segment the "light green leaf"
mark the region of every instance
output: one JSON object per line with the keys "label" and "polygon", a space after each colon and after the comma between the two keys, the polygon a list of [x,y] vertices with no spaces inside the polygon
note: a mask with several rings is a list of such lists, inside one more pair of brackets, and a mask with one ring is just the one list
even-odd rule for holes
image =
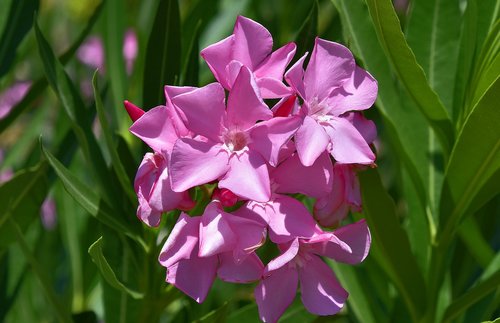
{"label": "light green leaf", "polygon": [[99,269],[104,278],[109,284],[117,289],[125,292],[135,299],[139,299],[145,296],[144,294],[137,291],[131,289],[124,285],[116,276],[113,270],[104,256],[102,249],[102,236],[96,242],[89,247],[88,251],[92,258],[92,259]]}
{"label": "light green leaf", "polygon": [[[440,208],[440,231],[444,233],[440,238],[447,244],[465,212],[469,207],[477,194],[488,181],[500,168],[500,128],[497,123],[500,118],[500,109],[498,109],[498,103],[500,99],[500,80],[496,80],[474,108],[466,121],[460,133],[454,148],[446,171]],[[500,186],[491,185],[492,196],[500,192]]]}
{"label": "light green leaf", "polygon": [[432,89],[429,84],[421,67],[417,62],[414,54],[408,45],[401,29],[400,23],[390,0],[366,0],[379,41],[399,78],[409,94],[417,104],[420,110],[436,133],[442,145],[444,152],[448,153],[451,149],[454,137],[454,129],[450,117],[438,96]]}
{"label": "light green leaf", "polygon": [[152,29],[149,36],[146,52],[143,83],[143,106],[147,109],[164,103],[164,85],[173,85],[176,80],[179,81],[181,65],[181,49],[180,22],[178,0],[160,0]]}
{"label": "light green leaf", "polygon": [[383,186],[378,173],[376,169],[369,169],[359,173],[360,182],[363,204],[363,208],[373,239],[374,244],[379,250],[387,262],[389,271],[388,274],[401,294],[414,320],[417,320],[423,312],[425,306],[426,294],[425,282],[410,248],[408,238],[400,225],[396,212],[394,202],[388,194]]}

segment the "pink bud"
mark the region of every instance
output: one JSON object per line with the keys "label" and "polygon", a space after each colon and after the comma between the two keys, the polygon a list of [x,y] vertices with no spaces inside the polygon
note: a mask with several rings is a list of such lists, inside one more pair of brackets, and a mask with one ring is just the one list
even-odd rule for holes
{"label": "pink bud", "polygon": [[126,100],[124,102],[124,106],[132,121],[134,122],[142,116],[145,112],[141,109],[135,105],[130,102]]}
{"label": "pink bud", "polygon": [[297,95],[293,94],[284,102],[283,103],[274,113],[274,117],[285,117],[289,116],[294,106],[295,100],[296,100],[296,96]]}
{"label": "pink bud", "polygon": [[235,205],[238,201],[238,198],[232,191],[225,188],[220,189],[216,188],[215,188],[213,193],[212,195],[212,199],[217,200],[219,200],[222,206],[225,207],[231,207]]}

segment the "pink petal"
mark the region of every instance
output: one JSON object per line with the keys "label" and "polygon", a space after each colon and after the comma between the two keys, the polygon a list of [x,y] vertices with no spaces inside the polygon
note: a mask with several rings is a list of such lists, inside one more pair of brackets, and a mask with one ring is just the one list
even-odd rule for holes
{"label": "pink petal", "polygon": [[268,213],[270,230],[269,235],[271,240],[275,243],[280,244],[285,243],[296,238],[311,238],[316,232],[320,230],[312,216],[304,205],[294,198],[284,195],[276,195],[272,201],[268,202],[274,212],[271,214]]}
{"label": "pink petal", "polygon": [[332,143],[332,148],[331,153],[335,160],[340,163],[351,164],[355,163],[360,164],[374,164],[375,156],[362,136],[354,126],[347,120],[343,118],[332,118],[329,122],[329,126],[325,127]]}
{"label": "pink petal", "polygon": [[258,151],[272,166],[276,166],[278,162],[279,153],[281,149],[290,139],[295,133],[301,124],[302,121],[300,117],[276,117],[270,120],[259,123],[250,130],[251,143],[249,145],[250,149]]}
{"label": "pink petal", "polygon": [[171,120],[178,133],[180,137],[188,136],[189,132],[181,118],[178,111],[174,106],[171,99],[179,95],[193,91],[197,89],[196,87],[182,86],[168,86],[168,85],[164,87],[164,91],[166,99],[166,104],[167,108],[172,110],[173,112],[171,115]]}
{"label": "pink petal", "polygon": [[333,232],[334,235],[339,241],[335,239],[315,245],[313,248],[319,254],[333,259],[339,262],[351,264],[357,264],[363,261],[368,255],[371,243],[371,236],[365,220],[361,220],[353,224],[350,224],[342,227]]}
{"label": "pink petal", "polygon": [[236,129],[245,130],[253,126],[258,120],[267,120],[273,117],[271,111],[261,98],[260,93],[254,78],[249,69],[244,66],[241,68],[228,97],[227,110],[227,119],[226,126],[231,129],[238,128]]}
{"label": "pink petal", "polygon": [[297,154],[290,157],[280,164],[272,173],[272,178],[277,185],[276,192],[286,194],[300,193],[311,197],[318,198],[327,195],[332,189],[333,168],[329,154],[324,151],[316,160],[313,165],[307,167],[302,164]]}
{"label": "pink petal", "polygon": [[271,109],[273,112],[274,117],[287,117],[293,114],[294,110],[298,110],[298,103],[297,96],[294,94],[290,95],[290,96],[283,98]]}
{"label": "pink petal", "polygon": [[162,249],[158,259],[161,265],[168,268],[183,259],[188,259],[196,256],[195,249],[197,249],[200,218],[198,217],[190,217],[184,213],[181,214],[165,243]]}
{"label": "pink petal", "polygon": [[285,71],[286,67],[292,60],[296,50],[296,46],[293,42],[285,45],[273,52],[259,65],[257,69],[254,69],[254,73],[257,79],[266,77],[275,79],[279,81],[283,80],[283,75]]}
{"label": "pink petal", "polygon": [[251,201],[249,201],[244,204],[237,210],[232,213],[233,215],[247,219],[249,219],[259,223],[265,228],[268,224],[269,221],[266,210],[270,207],[266,203],[262,203]]}
{"label": "pink petal", "polygon": [[177,109],[187,128],[197,134],[218,142],[222,124],[222,120],[225,112],[225,93],[223,87],[218,83],[212,83],[192,91],[176,96],[172,98],[172,103]]}
{"label": "pink petal", "polygon": [[262,277],[262,274],[264,267],[259,257],[254,253],[252,253],[241,262],[236,262],[233,257],[231,252],[227,253],[223,253],[219,255],[219,260],[220,264],[217,272],[217,276],[222,280],[227,282],[240,283],[247,283],[258,280]]}
{"label": "pink petal", "polygon": [[285,266],[288,264],[296,257],[299,251],[300,243],[297,237],[295,239],[284,245],[280,245],[280,248],[286,248],[281,255],[270,261],[267,265],[264,270],[264,274],[266,277],[272,275],[274,271],[275,271],[283,267],[287,268],[291,266]]}
{"label": "pink petal", "polygon": [[[205,299],[211,287],[216,276],[216,272],[218,261],[218,257],[214,256],[205,258],[193,257],[189,259],[182,260],[167,269],[167,282],[172,284],[192,298],[198,303],[202,303]],[[193,251],[197,253],[197,248]]]}
{"label": "pink petal", "polygon": [[217,179],[226,173],[229,169],[228,160],[228,154],[224,151],[220,145],[209,142],[203,142],[188,138],[178,139],[172,151],[170,170],[170,174],[172,189],[177,192],[185,191],[192,187],[210,182]]}
{"label": "pink petal", "polygon": [[161,153],[170,154],[175,142],[179,137],[177,130],[172,122],[172,114],[176,112],[163,106],[158,106],[148,111],[134,123],[130,128],[129,131],[142,140],[155,151]]}
{"label": "pink petal", "polygon": [[330,139],[322,126],[317,123],[313,118],[306,116],[301,127],[298,130],[295,136],[295,141],[297,152],[302,163],[306,166],[311,166],[316,160],[326,149],[330,140]]}
{"label": "pink petal", "polygon": [[305,93],[305,101],[312,101],[315,97],[319,103],[329,95],[333,88],[337,88],[349,79],[353,73],[356,65],[351,52],[347,48],[340,44],[316,38],[315,45],[311,57],[304,75]]}
{"label": "pink petal", "polygon": [[235,234],[237,238],[237,243],[233,250],[233,256],[235,260],[239,262],[246,258],[250,254],[254,252],[258,248],[264,244],[266,237],[266,230],[267,224],[264,224],[260,221],[238,216],[235,213],[226,218],[232,230]]}
{"label": "pink petal", "polygon": [[201,257],[209,257],[224,252],[232,251],[235,248],[238,238],[231,228],[229,223],[229,219],[232,215],[225,212],[219,207],[219,203],[215,202],[211,202],[206,208],[202,216],[199,235],[200,239],[200,248],[198,256]]}
{"label": "pink petal", "polygon": [[264,99],[275,98],[280,98],[288,96],[293,93],[292,89],[287,87],[283,82],[277,79],[266,77],[261,78],[257,78],[256,82],[258,87],[260,90],[261,95]]}
{"label": "pink petal", "polygon": [[[268,171],[264,160],[258,153],[251,150],[240,154],[233,154],[229,161],[229,169],[224,177],[219,182],[219,188],[226,188],[242,198],[261,202],[265,202],[269,200],[271,194],[270,189],[270,184]],[[193,176],[201,176],[195,173]]]}
{"label": "pink petal", "polygon": [[206,62],[212,72],[217,80],[217,81],[221,83],[223,87],[227,89],[231,89],[232,84],[229,84],[227,76],[226,67],[232,59],[235,36],[232,35],[224,39],[203,49],[200,54]]}
{"label": "pink petal", "polygon": [[132,121],[134,122],[142,116],[145,112],[145,111],[141,109],[132,103],[126,100],[124,102],[124,106]]}
{"label": "pink petal", "polygon": [[304,61],[308,54],[307,51],[285,74],[285,79],[290,86],[294,89],[294,91],[304,99],[305,99],[305,94],[304,81],[303,79],[304,75],[304,71],[303,67]]}
{"label": "pink petal", "polygon": [[286,309],[288,308],[295,298],[298,281],[298,275],[295,269],[288,267],[284,267],[274,272],[271,276],[270,276],[263,279],[255,289],[254,294],[258,307],[261,320],[265,322],[277,322]]}
{"label": "pink petal", "polygon": [[374,122],[365,118],[362,113],[356,112],[351,112],[343,116],[343,117],[349,120],[360,133],[368,144],[373,143],[377,137],[377,130]]}
{"label": "pink petal", "polygon": [[319,257],[311,255],[310,259],[308,259],[307,264],[299,268],[299,274],[301,294],[302,301],[307,310],[312,313],[318,315],[332,315],[338,313],[342,308],[347,300],[348,294],[342,287],[336,278],[330,267],[325,264]]}
{"label": "pink petal", "polygon": [[378,88],[377,81],[367,72],[361,68],[356,66],[355,70],[348,81],[344,83],[343,87],[333,91],[328,100],[328,104],[332,107],[330,111],[331,114],[338,116],[348,111],[357,110],[364,110],[370,108],[374,103],[377,97]]}
{"label": "pink petal", "polygon": [[260,24],[248,18],[238,15],[233,32],[234,36],[233,59],[240,61],[246,66],[252,70],[255,70],[264,60],[267,56],[271,54],[273,43],[272,37],[268,30]]}

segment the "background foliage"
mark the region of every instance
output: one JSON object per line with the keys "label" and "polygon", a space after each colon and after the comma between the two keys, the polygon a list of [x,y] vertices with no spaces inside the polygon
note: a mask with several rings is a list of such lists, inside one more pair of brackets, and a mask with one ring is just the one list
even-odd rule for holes
{"label": "background foliage", "polygon": [[[28,90],[17,104],[0,112],[0,146],[3,157],[0,173],[14,172],[14,176],[0,184],[0,322],[96,322],[99,318],[111,322],[253,322],[259,320],[250,285],[232,285],[217,281],[206,302],[199,305],[164,282],[165,271],[156,261],[162,241],[178,214],[169,214],[160,229],[148,228],[135,218],[136,200],[131,183],[145,147],[127,133],[130,122],[121,104],[125,98],[148,109],[163,102],[163,84],[203,85],[214,80],[198,54],[202,48],[229,35],[238,13],[261,22],[274,36],[275,48],[295,39],[299,54],[311,50],[315,35],[348,45],[359,63],[379,81],[379,96],[375,106],[366,115],[376,121],[379,131],[377,168],[360,173],[364,213],[351,215],[349,221],[366,216],[374,238],[369,258],[357,268],[329,262],[350,296],[346,308],[334,318],[316,318],[303,309],[299,296],[280,322],[479,322],[500,316],[500,54],[499,0],[416,0],[412,1],[368,0],[299,1],[287,0],[148,0],[57,1],[53,0],[3,0],[0,12],[0,89],[4,91],[18,81],[30,81]],[[96,73],[77,59],[75,54],[89,35],[102,37],[105,50],[105,69]],[[138,56],[131,74],[127,74],[122,50],[124,33],[130,28],[135,29],[139,44]],[[48,217],[51,202],[55,205],[56,222]]]}

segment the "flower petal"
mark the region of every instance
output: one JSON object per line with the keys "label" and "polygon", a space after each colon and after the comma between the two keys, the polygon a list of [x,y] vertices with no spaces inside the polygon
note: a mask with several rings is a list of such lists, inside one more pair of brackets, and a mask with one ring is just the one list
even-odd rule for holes
{"label": "flower petal", "polygon": [[295,136],[295,141],[298,155],[303,165],[307,166],[311,166],[316,160],[326,149],[330,140],[330,139],[322,126],[317,123],[313,118],[306,116],[301,127],[298,130]]}
{"label": "flower petal", "polygon": [[[202,303],[205,299],[211,287],[216,276],[216,271],[218,263],[218,258],[215,256],[205,258],[193,257],[189,259],[182,260],[167,269],[167,282],[172,284],[192,298],[198,303]],[[197,252],[197,248],[193,251]]]}
{"label": "flower petal", "polygon": [[246,258],[250,254],[254,252],[258,248],[264,244],[266,237],[266,230],[267,224],[262,224],[262,222],[235,215],[237,214],[233,214],[227,218],[227,220],[232,230],[235,234],[237,238],[237,243],[235,247],[233,247],[233,256],[235,260],[239,262]]}
{"label": "flower petal", "polygon": [[165,243],[161,251],[158,259],[161,265],[168,268],[183,259],[188,259],[195,256],[194,250],[197,249],[200,218],[198,217],[190,217],[184,213],[181,214]]}
{"label": "flower petal", "polygon": [[371,235],[365,220],[360,220],[358,222],[341,227],[333,232],[334,236],[339,240],[334,239],[316,244],[313,248],[317,254],[328,257],[337,261],[349,264],[357,264],[363,261],[368,255],[371,243]]}
{"label": "flower petal", "polygon": [[316,98],[319,103],[327,97],[333,89],[343,85],[350,78],[354,71],[356,65],[352,53],[344,46],[337,43],[316,38],[314,48],[306,70],[304,74],[305,100],[310,101]]}
{"label": "flower petal", "polygon": [[303,65],[306,58],[308,54],[307,52],[285,73],[285,79],[286,81],[302,99],[305,99],[305,92],[303,76],[304,78],[304,72]]}
{"label": "flower petal", "polygon": [[295,239],[286,244],[279,245],[280,249],[285,250],[280,255],[269,262],[265,268],[263,273],[265,277],[272,275],[274,271],[284,267],[286,268],[290,266],[284,266],[291,262],[297,255],[299,251],[300,243],[297,237]]}
{"label": "flower petal", "polygon": [[217,273],[218,277],[223,281],[237,283],[247,283],[258,280],[262,277],[264,266],[259,257],[254,253],[252,253],[241,262],[236,262],[231,252],[218,254],[220,264]]}
{"label": "flower petal", "polygon": [[258,307],[261,320],[265,322],[277,322],[281,316],[294,300],[296,293],[298,282],[298,275],[295,269],[288,267],[284,267],[274,272],[271,276],[270,276],[263,279],[255,289],[254,294]]}
{"label": "flower petal", "polygon": [[233,54],[232,58],[241,62],[251,70],[255,70],[264,60],[267,56],[271,54],[273,43],[272,36],[266,28],[260,24],[248,18],[242,16],[238,16],[233,30],[234,38]]}
{"label": "flower petal", "polygon": [[231,89],[232,84],[229,84],[226,69],[226,67],[232,59],[234,42],[235,37],[236,36],[232,35],[218,42],[207,47],[200,52],[200,54],[206,62],[210,69],[214,75],[218,82],[220,82],[225,89]]}
{"label": "flower petal", "polygon": [[291,194],[300,193],[315,198],[319,198],[328,194],[332,189],[333,168],[329,153],[323,152],[316,160],[313,165],[307,167],[302,164],[297,154],[295,154],[284,161],[273,171],[271,177],[277,185],[275,192],[285,194]]}
{"label": "flower petal", "polygon": [[323,262],[319,257],[312,255],[305,266],[299,268],[299,276],[302,302],[308,311],[317,315],[332,315],[338,313],[347,300],[348,294],[339,283],[330,267]]}
{"label": "flower petal", "polygon": [[[227,188],[237,195],[243,198],[260,202],[265,202],[269,200],[271,194],[270,189],[270,184],[268,171],[264,160],[258,153],[251,150],[240,154],[233,154],[229,161],[229,169],[224,177],[219,182],[219,188]],[[199,176],[199,174],[192,174],[195,176]]]}
{"label": "flower petal", "polygon": [[176,112],[164,106],[158,106],[148,111],[133,123],[131,127],[129,128],[130,132],[142,140],[156,152],[170,154],[171,151],[175,142],[179,138],[179,134],[176,128],[172,122],[172,114]]}
{"label": "flower petal", "polygon": [[268,203],[274,212],[273,214],[268,214],[269,220],[269,226],[270,230],[269,235],[271,240],[275,243],[280,244],[285,243],[296,238],[311,238],[317,231],[321,231],[314,220],[312,216],[304,205],[294,198],[284,195],[275,195],[274,199]]}
{"label": "flower petal", "polygon": [[329,122],[329,126],[325,127],[332,143],[332,148],[331,153],[337,162],[347,164],[374,164],[375,156],[363,137],[355,127],[347,120],[343,118],[332,118]]}
{"label": "flower petal", "polygon": [[374,122],[365,118],[362,113],[358,112],[350,112],[343,116],[345,118],[351,122],[354,126],[360,133],[368,144],[370,144],[374,142],[377,136],[377,130]]}
{"label": "flower petal", "polygon": [[228,160],[228,154],[223,150],[220,145],[209,142],[203,142],[188,138],[178,139],[174,146],[171,157],[169,174],[171,179],[172,189],[177,192],[185,191],[192,187],[210,182],[217,179],[226,173],[229,169]]}
{"label": "flower petal", "polygon": [[281,81],[287,65],[291,62],[296,51],[296,44],[292,42],[287,44],[286,44],[273,52],[259,65],[257,69],[254,69],[254,73],[257,79],[265,77],[272,78]]}
{"label": "flower petal", "polygon": [[258,151],[272,166],[276,166],[278,162],[279,153],[281,149],[290,139],[295,133],[301,124],[301,118],[293,116],[291,117],[276,117],[270,120],[259,123],[250,130],[251,143],[249,145],[250,149]]}
{"label": "flower petal", "polygon": [[267,120],[273,117],[271,111],[261,98],[259,90],[252,74],[248,68],[244,66],[242,66],[231,90],[229,93],[227,105],[227,117],[226,128],[245,130],[253,126],[258,120]]}
{"label": "flower petal", "polygon": [[220,141],[219,135],[221,130],[222,122],[225,111],[225,93],[223,87],[218,83],[212,83],[205,86],[186,93],[181,94],[176,96],[171,99],[172,103],[177,109],[187,128],[196,134],[201,135],[214,141]]}
{"label": "flower petal", "polygon": [[293,90],[285,85],[282,81],[272,78],[266,77],[261,78],[257,78],[256,82],[261,94],[262,98],[266,99],[279,98],[285,97],[291,95],[293,92]]}
{"label": "flower petal", "polygon": [[237,239],[238,239],[236,235],[233,231],[228,221],[232,215],[225,212],[220,208],[218,202],[211,202],[206,208],[202,216],[199,235],[200,243],[198,257],[209,257],[224,252],[232,251],[236,247]]}
{"label": "flower petal", "polygon": [[356,66],[355,70],[350,79],[344,83],[343,87],[337,89],[332,92],[328,101],[329,106],[332,107],[330,111],[331,114],[338,116],[348,111],[357,110],[364,110],[370,108],[374,103],[377,97],[378,88],[377,81],[367,72],[360,67]]}

